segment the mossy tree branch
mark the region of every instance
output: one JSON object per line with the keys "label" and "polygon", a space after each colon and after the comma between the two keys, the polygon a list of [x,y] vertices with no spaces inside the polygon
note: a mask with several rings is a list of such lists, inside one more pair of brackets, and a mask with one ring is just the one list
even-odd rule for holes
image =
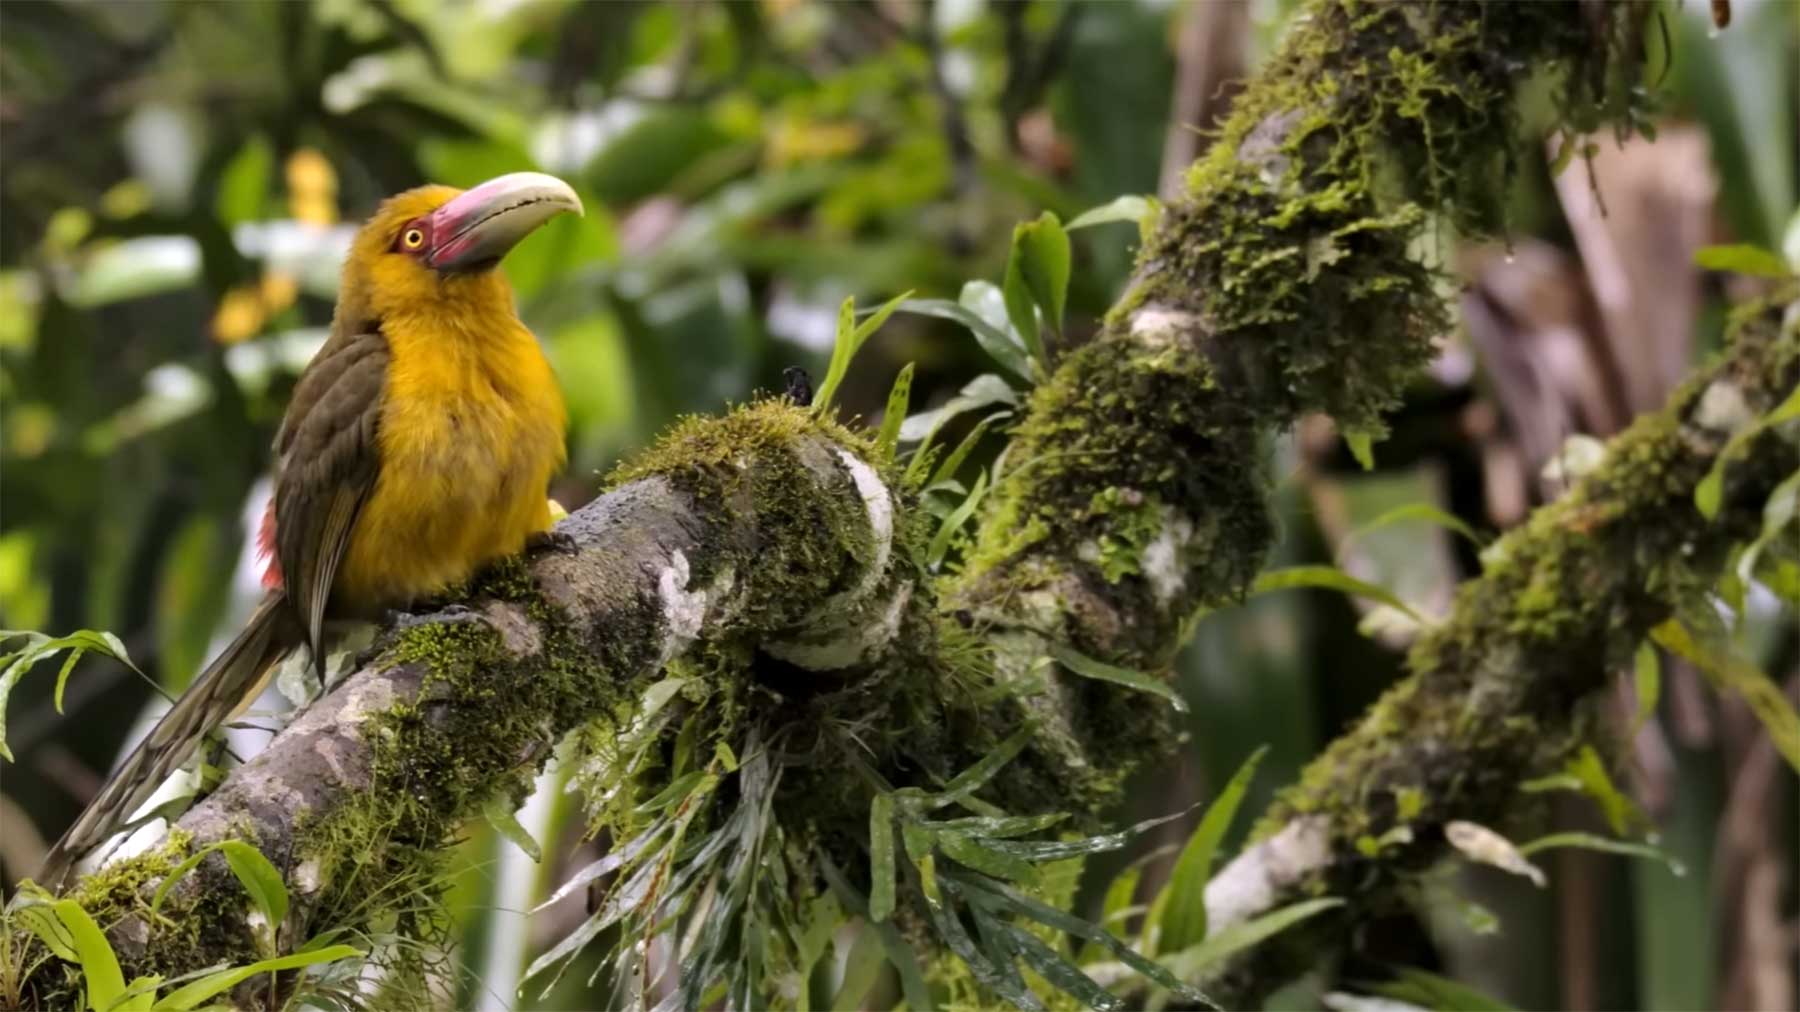
{"label": "mossy tree branch", "polygon": [[[1156,697],[1044,667],[1059,646],[1134,669],[1165,669],[1197,613],[1241,598],[1272,540],[1264,443],[1305,411],[1329,411],[1349,430],[1374,434],[1448,323],[1440,277],[1414,255],[1433,220],[1474,232],[1495,229],[1516,143],[1514,93],[1538,75],[1553,85],[1566,129],[1627,121],[1645,6],[1609,3],[1376,5],[1317,0],[1258,79],[1146,244],[1131,288],[1094,342],[1061,352],[1015,433],[964,568],[933,582],[911,562],[922,520],[863,438],[778,401],[684,425],[565,525],[579,551],[539,556],[479,583],[464,610],[390,630],[369,660],[183,819],[167,846],[83,879],[75,895],[102,914],[131,972],[173,973],[247,955],[254,943],[241,898],[225,869],[204,866],[154,919],[143,910],[152,884],[193,848],[227,837],[250,839],[279,864],[296,898],[288,940],[365,920],[371,903],[393,910],[458,824],[500,791],[521,792],[557,740],[572,729],[626,724],[644,688],[668,667],[705,672],[719,736],[754,703],[808,727],[838,719],[888,728],[868,751],[873,772],[895,785],[937,785],[1028,720],[1037,735],[991,786],[992,800],[1012,812],[1060,809],[1099,821],[1128,773],[1173,743]],[[1517,616],[1456,619],[1421,643],[1413,679],[1394,692],[1265,822],[1265,841],[1221,875],[1207,895],[1219,924],[1322,889],[1353,900],[1347,917],[1391,901],[1402,877],[1442,850],[1430,830],[1451,817],[1498,823],[1511,808],[1510,785],[1479,770],[1530,767],[1580,731],[1565,704],[1591,691],[1618,648],[1697,586],[1783,451],[1760,442],[1721,527],[1673,514],[1720,440],[1692,419],[1701,387],[1621,441],[1608,468],[1509,542],[1509,560],[1463,595],[1461,607]],[[780,814],[855,868],[868,822],[869,785],[839,768],[787,771]],[[1433,767],[1417,845],[1364,856],[1356,841],[1394,821],[1380,797],[1429,748]],[[1748,336],[1721,372],[1753,406],[1794,381],[1793,341]],[[1257,995],[1294,965],[1287,947],[1232,973],[1233,994]],[[1478,737],[1459,737],[1442,724],[1471,689],[1480,690]],[[1697,553],[1657,569],[1668,581],[1644,585],[1645,567],[1690,542]],[[1524,738],[1506,722],[1515,712],[1536,729]],[[1590,577],[1590,564],[1638,564]],[[1438,729],[1427,742],[1406,721]]]}

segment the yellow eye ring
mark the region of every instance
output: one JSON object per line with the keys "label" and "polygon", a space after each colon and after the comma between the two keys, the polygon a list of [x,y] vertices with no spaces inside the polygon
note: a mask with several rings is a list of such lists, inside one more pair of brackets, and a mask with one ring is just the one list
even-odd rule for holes
{"label": "yellow eye ring", "polygon": [[419,228],[411,228],[404,232],[402,238],[402,243],[405,248],[410,249],[418,249],[424,244],[424,234]]}

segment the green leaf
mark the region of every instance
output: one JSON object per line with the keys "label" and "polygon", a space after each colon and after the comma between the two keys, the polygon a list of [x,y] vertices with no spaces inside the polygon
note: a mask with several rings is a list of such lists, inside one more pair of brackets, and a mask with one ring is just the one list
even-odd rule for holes
{"label": "green leaf", "polygon": [[954,535],[962,528],[973,514],[988,490],[987,473],[983,472],[978,478],[970,493],[940,526],[928,546],[926,556],[927,565],[934,568],[940,565],[947,554]]}
{"label": "green leaf", "polygon": [[249,138],[232,157],[221,173],[217,186],[214,210],[222,225],[228,228],[244,223],[261,221],[269,217],[268,198],[275,162],[274,150],[265,136],[258,134]]}
{"label": "green leaf", "polygon": [[994,362],[1021,379],[1029,381],[1033,378],[1030,355],[1021,338],[1014,333],[995,327],[966,305],[941,299],[909,299],[898,307],[901,311],[947,319],[960,324],[970,332],[978,344]]}
{"label": "green leaf", "polygon": [[[59,637],[51,637],[39,632],[20,630],[0,630],[0,644],[23,640],[19,648],[0,656],[0,757],[10,761],[14,757],[5,744],[5,708],[12,689],[37,663],[64,650],[99,653],[113,658],[143,677],[143,673],[131,662],[122,642],[113,633],[84,629]],[[54,693],[55,703],[60,712],[63,688],[75,663],[72,657],[62,666]]]}
{"label": "green leaf", "polygon": [[1360,580],[1335,567],[1319,565],[1302,565],[1267,571],[1258,577],[1251,590],[1252,595],[1299,587],[1317,587],[1363,597],[1385,604],[1424,624],[1424,619],[1415,611],[1391,592],[1379,586]]}
{"label": "green leaf", "polygon": [[[876,933],[890,964],[894,966],[900,980],[906,1006],[914,1012],[933,1012],[937,1007],[915,953],[892,923],[875,922],[871,919],[864,924]],[[858,915],[866,915],[867,905],[860,893],[851,885],[828,855],[820,854],[820,869],[828,885],[837,895],[847,912]]]}
{"label": "green leaf", "polygon": [[1105,204],[1090,209],[1076,216],[1064,226],[1067,232],[1108,223],[1127,222],[1141,225],[1161,208],[1156,198],[1136,195],[1123,195]]}
{"label": "green leaf", "polygon": [[153,1012],[190,1012],[212,997],[230,990],[242,982],[258,975],[318,965],[351,958],[364,958],[364,952],[348,945],[335,945],[327,947],[302,950],[293,954],[263,960],[243,966],[225,969],[208,975],[168,994],[151,1006]]}
{"label": "green leaf", "polygon": [[536,864],[542,861],[542,851],[540,845],[518,820],[511,796],[504,791],[491,798],[484,807],[484,815],[489,823],[500,835],[514,844]]}
{"label": "green leaf", "polygon": [[1753,664],[1733,653],[1728,643],[1700,642],[1678,619],[1669,619],[1651,631],[1651,637],[1657,644],[1697,666],[1715,687],[1740,695],[1763,724],[1776,748],[1793,768],[1800,771],[1800,718],[1779,687]]}
{"label": "green leaf", "polygon": [[231,870],[268,922],[271,932],[277,931],[286,918],[289,901],[288,893],[280,873],[258,849],[244,841],[226,840],[217,845]]}
{"label": "green leaf", "polygon": [[1512,1012],[1512,1007],[1457,981],[1421,970],[1408,968],[1399,970],[1398,979],[1371,988],[1375,993],[1400,1001],[1439,1012]]}
{"label": "green leaf", "polygon": [[970,381],[955,395],[938,407],[912,415],[902,425],[900,436],[901,442],[920,442],[922,451],[942,426],[963,413],[996,404],[1015,406],[1019,403],[1019,393],[1002,378],[994,374],[983,374]]}
{"label": "green leaf", "polygon": [[840,983],[828,1006],[833,1009],[869,1007],[863,1002],[885,961],[880,934],[869,924],[858,930],[846,956]]}
{"label": "green leaf", "polygon": [[1369,522],[1354,530],[1344,538],[1339,547],[1341,553],[1348,544],[1374,531],[1391,525],[1421,521],[1431,523],[1451,530],[1478,546],[1485,544],[1486,539],[1460,518],[1428,503],[1409,503],[1387,510]]}
{"label": "green leaf", "polygon": [[[930,487],[954,479],[956,473],[992,425],[1011,416],[1011,411],[998,411],[981,419],[955,448],[940,462],[924,485]],[[921,444],[913,463],[921,469],[928,458],[924,453],[926,446]],[[909,465],[907,477],[908,482],[915,482],[914,467]]]}
{"label": "green leaf", "polygon": [[1633,826],[1647,823],[1646,819],[1635,803],[1615,786],[1599,753],[1590,745],[1583,745],[1565,767],[1565,771],[1579,781],[1582,790],[1598,804],[1614,834],[1627,833]]}
{"label": "green leaf", "polygon": [[846,298],[840,308],[836,340],[825,380],[816,392],[812,404],[814,412],[822,412],[830,407],[832,398],[845,376],[852,360],[862,345],[899,307],[912,293],[907,292],[890,300],[861,322],[856,323],[854,298]]}
{"label": "green leaf", "polygon": [[1344,900],[1328,897],[1297,902],[1273,910],[1251,919],[1230,924],[1202,941],[1164,958],[1163,962],[1179,979],[1197,979],[1207,970],[1287,929],[1293,925],[1344,904]]}
{"label": "green leaf", "polygon": [[896,864],[894,850],[894,796],[886,791],[876,794],[871,804],[869,824],[871,873],[871,891],[868,907],[868,915],[873,922],[884,922],[892,913],[895,906],[895,890]]}
{"label": "green leaf", "polygon": [[1373,471],[1375,463],[1373,453],[1373,433],[1360,429],[1348,429],[1343,432],[1342,437],[1354,458],[1364,471]]}
{"label": "green leaf", "polygon": [[876,458],[883,463],[891,462],[894,458],[901,426],[907,414],[914,371],[914,363],[908,363],[899,373],[889,393],[876,441]]}
{"label": "green leaf", "polygon": [[1686,874],[1686,867],[1682,862],[1658,848],[1651,845],[1616,839],[1583,832],[1559,832],[1544,836],[1519,846],[1517,852],[1526,857],[1543,850],[1570,847],[1635,857],[1662,862],[1674,875],[1681,876]]}
{"label": "green leaf", "polygon": [[1731,272],[1754,276],[1782,279],[1790,277],[1793,273],[1779,254],[1750,244],[1732,244],[1702,247],[1694,252],[1694,263],[1702,269]]}
{"label": "green leaf", "polygon": [[1021,752],[1030,741],[1036,730],[1032,725],[1026,724],[1002,741],[979,760],[955,776],[936,794],[929,797],[929,807],[937,808],[968,799],[998,773],[1009,762]]}
{"label": "green leaf", "polygon": [[10,912],[10,916],[18,920],[58,958],[68,963],[79,963],[80,958],[75,948],[74,937],[58,917],[53,904],[40,902],[21,905]]}
{"label": "green leaf", "polygon": [[1002,285],[1002,292],[1009,320],[1037,364],[1047,373],[1049,361],[1042,337],[1039,310],[1043,313],[1042,323],[1059,335],[1069,273],[1070,254],[1067,236],[1053,213],[1046,211],[1037,221],[1022,223],[1015,227],[1010,255]]}
{"label": "green leaf", "polygon": [[106,936],[88,913],[74,900],[58,900],[53,905],[54,912],[68,933],[82,970],[88,1007],[95,1012],[107,1012],[124,996],[125,984],[117,958]]}
{"label": "green leaf", "polygon": [[935,833],[937,847],[948,857],[970,868],[995,877],[1034,886],[1038,879],[1037,871],[1031,864],[1020,858],[988,846],[966,834],[954,832]]}
{"label": "green leaf", "polygon": [[1178,712],[1187,712],[1187,703],[1167,681],[1147,673],[1108,664],[1086,656],[1065,645],[1055,643],[1051,648],[1051,656],[1067,670],[1079,676],[1120,685],[1162,697]]}
{"label": "green leaf", "polygon": [[70,650],[64,662],[59,671],[53,692],[53,702],[55,710],[59,715],[64,712],[63,703],[64,693],[68,679],[74,668],[86,652],[83,648],[78,647]]}
{"label": "green leaf", "polygon": [[1714,465],[1696,486],[1694,492],[1694,500],[1697,510],[1708,520],[1715,519],[1722,503],[1724,466],[1726,462],[1726,455],[1721,453],[1715,461]]}
{"label": "green leaf", "polygon": [[1633,726],[1633,737],[1654,715],[1660,699],[1661,685],[1661,673],[1659,657],[1654,646],[1646,641],[1639,644],[1634,656],[1634,687],[1637,698],[1637,706]]}
{"label": "green leaf", "polygon": [[1204,895],[1217,852],[1253,779],[1257,767],[1269,748],[1263,745],[1248,757],[1209,806],[1184,848],[1163,891],[1170,896],[1162,910],[1158,951],[1186,949],[1203,941],[1207,934],[1207,913]]}

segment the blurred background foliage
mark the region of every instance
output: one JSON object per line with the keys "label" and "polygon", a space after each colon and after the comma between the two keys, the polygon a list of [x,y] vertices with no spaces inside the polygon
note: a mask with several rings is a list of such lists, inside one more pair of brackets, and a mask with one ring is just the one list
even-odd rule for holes
{"label": "blurred background foliage", "polygon": [[[115,630],[150,679],[177,692],[253,593],[244,519],[260,510],[269,441],[295,376],[323,338],[347,235],[381,197],[427,180],[465,186],[506,171],[540,168],[571,181],[589,214],[556,221],[507,260],[524,318],[544,340],[571,406],[570,467],[552,494],[574,509],[615,461],[685,412],[707,412],[781,386],[785,366],[822,371],[842,298],[883,299],[902,290],[954,300],[966,280],[999,277],[1013,224],[1049,208],[1065,218],[1122,194],[1170,194],[1234,91],[1294,16],[1291,0],[1192,3],[941,0],[577,3],[549,0],[320,0],[310,3],[5,3],[0,12],[0,628]],[[1455,582],[1480,571],[1474,548],[1431,524],[1397,524],[1350,536],[1394,506],[1432,502],[1482,532],[1506,528],[1559,490],[1587,445],[1657,403],[1719,336],[1724,307],[1753,283],[1693,267],[1692,251],[1711,242],[1750,242],[1796,258],[1798,5],[1735,0],[1732,26],[1716,32],[1705,4],[1667,5],[1659,24],[1657,143],[1597,141],[1560,174],[1552,150],[1521,174],[1505,243],[1472,244],[1440,228],[1433,250],[1464,313],[1364,473],[1321,418],[1279,441],[1282,563],[1333,562],[1440,613]],[[1795,783],[1742,703],[1708,695],[1693,671],[1669,662],[1660,710],[1621,754],[1629,789],[1688,872],[1573,851],[1549,863],[1551,886],[1538,891],[1490,869],[1463,871],[1353,940],[1350,957],[1276,997],[1277,1006],[1318,1007],[1320,993],[1406,965],[1443,970],[1523,1007],[1795,1007]],[[1262,597],[1203,621],[1177,672],[1191,706],[1191,737],[1169,766],[1144,777],[1124,818],[1165,814],[1212,794],[1255,746],[1271,745],[1249,805],[1256,806],[1395,678],[1411,629],[1393,613],[1318,590]],[[0,881],[18,879],[96,786],[155,692],[117,664],[89,659],[56,714],[47,677],[22,682],[7,710],[15,764],[0,769]],[[541,791],[519,817],[549,847],[541,867],[485,826],[470,828],[449,902],[466,977],[446,988],[445,1005],[506,1007],[521,965],[581,916],[519,915],[583,858],[552,791]],[[969,335],[943,320],[901,314],[870,344],[836,400],[873,418],[897,369],[915,361],[914,407],[942,401],[986,366]],[[1135,232],[1108,226],[1076,232],[1071,339],[1090,332],[1129,272]],[[1746,647],[1791,696],[1800,680],[1794,611],[1755,589],[1747,606]],[[1145,868],[1147,896],[1190,826],[1175,822]],[[1592,805],[1570,801],[1552,814],[1559,826],[1598,828]],[[595,1001],[574,973],[549,1000],[574,1009]]]}

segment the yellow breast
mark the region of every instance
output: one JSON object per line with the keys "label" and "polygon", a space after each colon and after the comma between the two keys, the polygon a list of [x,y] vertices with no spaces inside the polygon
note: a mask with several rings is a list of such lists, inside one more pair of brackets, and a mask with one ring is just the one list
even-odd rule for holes
{"label": "yellow breast", "polygon": [[336,593],[340,606],[353,610],[400,607],[465,580],[489,562],[521,550],[528,535],[548,528],[547,484],[564,462],[565,409],[555,378],[534,337],[512,316],[509,299],[504,313],[465,311],[450,319],[400,315],[381,322],[391,353],[379,433],[380,475],[360,515],[338,577]]}

